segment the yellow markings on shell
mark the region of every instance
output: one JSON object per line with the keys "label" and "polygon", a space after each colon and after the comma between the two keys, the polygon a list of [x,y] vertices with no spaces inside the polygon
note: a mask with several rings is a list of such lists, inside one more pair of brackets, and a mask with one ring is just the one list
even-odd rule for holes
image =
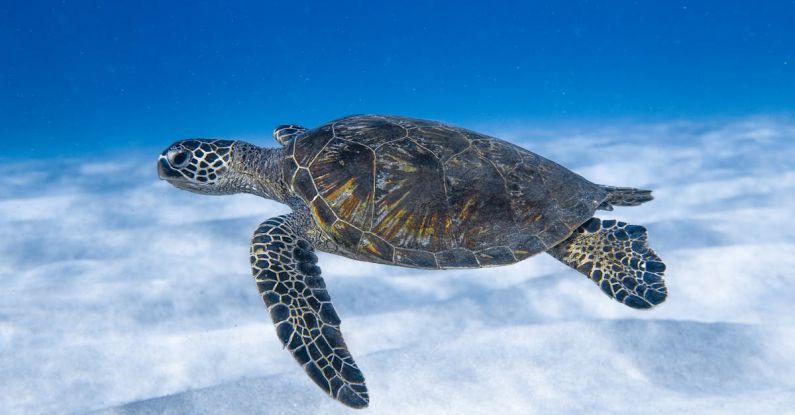
{"label": "yellow markings on shell", "polygon": [[383,256],[385,252],[381,252],[378,248],[375,243],[371,242],[365,245],[364,246],[365,250],[368,252],[377,256]]}
{"label": "yellow markings on shell", "polygon": [[356,196],[352,196],[347,198],[340,204],[338,208],[339,212],[343,217],[350,218],[353,216],[353,211],[362,203]]}
{"label": "yellow markings on shell", "polygon": [[367,180],[360,177],[351,177],[339,182],[332,180],[323,180],[334,178],[327,175],[320,179],[324,186],[323,193],[323,197],[333,209],[338,217],[350,222],[362,228],[369,229],[370,225],[370,205],[372,202],[372,184]]}
{"label": "yellow markings on shell", "polygon": [[404,226],[409,226],[410,218],[404,223],[400,222],[409,212],[405,209],[397,209],[389,213],[377,227],[382,231],[383,235],[389,239],[393,238],[400,230]]}
{"label": "yellow markings on shell", "polygon": [[445,235],[450,235],[452,232],[453,223],[452,219],[449,215],[445,215],[445,225],[444,227],[445,231]]}
{"label": "yellow markings on shell", "polygon": [[356,178],[351,178],[341,185],[335,187],[326,197],[328,199],[337,200],[341,197],[346,198],[350,197],[357,186]]}
{"label": "yellow markings on shell", "polygon": [[351,178],[328,195],[328,199],[333,200],[341,216],[347,218],[351,218],[358,207],[363,204],[363,201],[356,197],[354,193],[359,184],[357,178]]}
{"label": "yellow markings on shell", "polygon": [[413,165],[409,163],[402,163],[400,166],[400,170],[409,173],[413,173],[419,170],[418,169],[418,168]]}
{"label": "yellow markings on shell", "polygon": [[440,213],[435,211],[431,213],[410,212],[408,209],[397,209],[392,212],[380,223],[376,232],[390,240],[394,240],[395,237],[406,238],[413,240],[421,245],[425,245],[431,242],[432,240],[445,238],[449,233],[452,226],[452,221],[450,217],[446,215],[440,218]]}
{"label": "yellow markings on shell", "polygon": [[465,219],[470,217],[475,212],[474,207],[475,209],[476,199],[474,198],[469,198],[464,204],[461,210],[460,216]]}

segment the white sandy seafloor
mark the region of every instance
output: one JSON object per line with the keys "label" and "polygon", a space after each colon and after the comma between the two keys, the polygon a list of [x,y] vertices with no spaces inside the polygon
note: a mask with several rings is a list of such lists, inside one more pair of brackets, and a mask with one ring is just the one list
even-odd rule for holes
{"label": "white sandy seafloor", "polygon": [[[651,245],[667,263],[668,301],[652,311],[635,311],[608,299],[591,281],[544,254],[511,266],[478,270],[422,271],[363,263],[323,254],[319,261],[350,349],[366,377],[372,399],[367,414],[552,414],[556,413],[763,414],[795,413],[795,120],[757,117],[716,122],[678,122],[568,128],[484,128],[568,166],[596,183],[654,189],[655,202],[597,215],[648,226]],[[182,192],[155,178],[155,154],[52,162],[20,161],[0,166],[0,414],[66,414],[96,411],[101,414],[346,414],[354,412],[324,395],[280,346],[248,268],[248,239],[258,223],[287,209],[252,196],[208,197]]]}

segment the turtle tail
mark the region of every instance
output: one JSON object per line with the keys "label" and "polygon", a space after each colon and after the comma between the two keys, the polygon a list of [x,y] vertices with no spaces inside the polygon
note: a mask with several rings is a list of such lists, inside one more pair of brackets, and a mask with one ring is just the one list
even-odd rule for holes
{"label": "turtle tail", "polygon": [[663,302],[667,296],[667,290],[662,277],[666,267],[660,258],[647,244],[647,233],[644,227],[611,220],[603,220],[592,218],[577,229],[569,238],[546,251],[560,261],[584,274],[597,284],[605,294],[630,307],[643,309],[650,308]]}
{"label": "turtle tail", "polygon": [[649,201],[653,200],[652,192],[649,190],[625,187],[601,186],[602,189],[607,192],[606,198],[596,209],[611,211],[614,206],[636,206]]}

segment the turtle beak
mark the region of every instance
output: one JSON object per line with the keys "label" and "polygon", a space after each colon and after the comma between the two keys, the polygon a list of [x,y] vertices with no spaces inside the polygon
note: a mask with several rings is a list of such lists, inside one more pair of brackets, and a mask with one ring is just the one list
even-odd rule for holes
{"label": "turtle beak", "polygon": [[166,157],[162,155],[159,158],[157,167],[158,171],[159,178],[162,180],[168,180],[179,179],[183,177],[180,173],[171,167]]}

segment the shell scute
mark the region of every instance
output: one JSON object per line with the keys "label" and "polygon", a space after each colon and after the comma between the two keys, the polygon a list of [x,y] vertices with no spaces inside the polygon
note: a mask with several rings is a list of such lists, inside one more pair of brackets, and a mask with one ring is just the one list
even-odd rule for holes
{"label": "shell scute", "polygon": [[395,248],[394,259],[396,263],[407,266],[421,268],[437,268],[438,266],[435,256],[432,253],[425,251],[412,250],[400,248]]}
{"label": "shell scute", "polygon": [[566,235],[571,234],[572,230],[571,227],[559,219],[548,221],[542,231],[538,233],[538,237],[546,249],[550,248],[560,242],[560,235]]}
{"label": "shell scute", "polygon": [[411,131],[410,138],[432,152],[442,161],[446,161],[451,157],[469,148],[471,144],[468,138],[459,130],[439,123],[427,122],[418,122],[416,129]]}
{"label": "shell scute", "polygon": [[307,201],[310,201],[318,194],[312,178],[308,170],[304,168],[300,168],[295,175],[295,178],[292,183],[293,188],[296,193]]}
{"label": "shell scute", "polygon": [[429,151],[408,140],[403,140],[382,146],[377,156],[377,170],[375,184],[375,206],[372,232],[382,237],[393,245],[407,248],[428,250],[432,252],[452,247],[454,243],[453,226],[447,203],[444,187],[444,174],[439,160]]}
{"label": "shell scute", "polygon": [[516,258],[510,248],[503,246],[499,247],[494,247],[475,253],[476,258],[481,266],[490,266],[510,264],[516,262]]}
{"label": "shell scute", "polygon": [[359,244],[359,250],[374,256],[386,262],[393,263],[394,255],[394,247],[379,237],[369,232],[365,232],[363,235]]}
{"label": "shell scute", "polygon": [[507,244],[504,238],[515,226],[511,201],[506,190],[506,184],[502,177],[492,164],[482,158],[471,148],[445,162],[448,199],[450,208],[457,227],[458,246],[474,250],[480,250],[491,246]]}
{"label": "shell scute", "polygon": [[332,140],[317,157],[309,169],[320,194],[339,217],[362,229],[369,229],[371,225],[372,215],[374,168],[374,160],[375,156],[372,150],[363,145],[343,140]]}
{"label": "shell scute", "polygon": [[472,141],[472,146],[479,155],[484,158],[490,160],[493,165],[498,169],[503,176],[510,172],[524,161],[520,152],[521,148],[508,143],[489,139],[477,139]]}
{"label": "shell scute", "polygon": [[336,215],[324,200],[320,197],[316,197],[310,204],[310,208],[319,225],[325,230],[329,232],[332,228],[332,225],[337,219]]}
{"label": "shell scute", "polygon": [[353,141],[372,148],[376,148],[380,145],[387,142],[396,140],[407,137],[407,130],[397,123],[391,122],[385,118],[379,117],[356,117],[354,116],[344,122],[335,124],[335,132],[337,137],[343,137],[347,140]]}
{"label": "shell scute", "polygon": [[350,224],[338,219],[332,226],[331,229],[337,241],[348,247],[356,247],[360,242],[362,238],[363,232]]}
{"label": "shell scute", "polygon": [[477,267],[480,265],[477,260],[474,253],[469,250],[461,248],[457,248],[449,250],[443,251],[436,254],[439,267],[444,268],[468,268]]}
{"label": "shell scute", "polygon": [[307,167],[323,148],[335,137],[331,125],[325,125],[313,130],[312,134],[306,134],[299,137],[293,141],[294,156],[295,160],[299,166]]}

